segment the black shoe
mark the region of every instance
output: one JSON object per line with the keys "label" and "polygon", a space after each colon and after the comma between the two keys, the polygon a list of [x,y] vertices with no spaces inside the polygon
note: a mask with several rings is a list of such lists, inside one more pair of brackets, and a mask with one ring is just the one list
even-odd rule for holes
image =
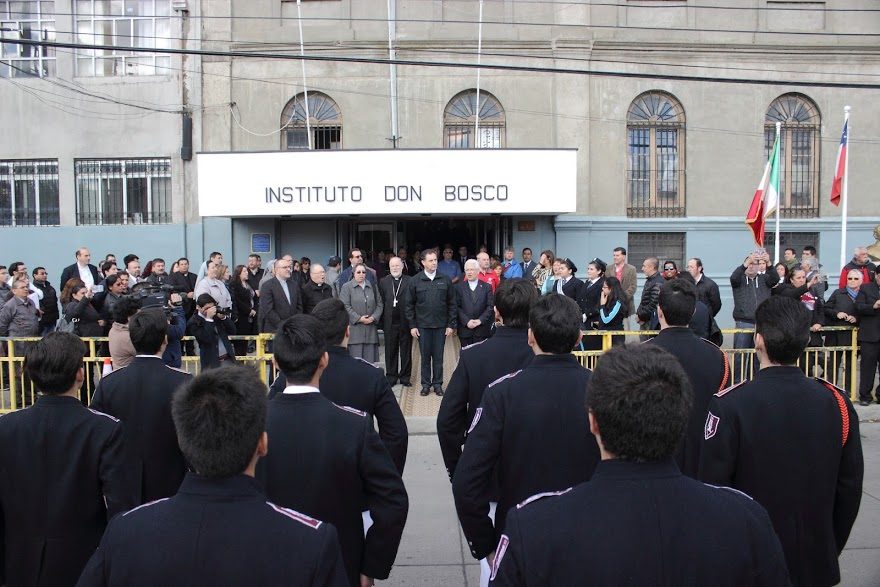
{"label": "black shoe", "polygon": [[401,379],[399,382],[402,386],[407,387],[411,387],[412,385],[409,379]]}
{"label": "black shoe", "polygon": [[433,390],[436,395],[441,397],[444,395],[444,391],[442,387],[440,386],[434,386]]}
{"label": "black shoe", "polygon": [[427,396],[429,395],[431,390],[430,389],[429,387],[422,387],[420,394],[422,396]]}
{"label": "black shoe", "polygon": [[[862,406],[868,406],[872,403],[868,400],[860,400],[859,404]],[[878,403],[880,403],[879,401]]]}

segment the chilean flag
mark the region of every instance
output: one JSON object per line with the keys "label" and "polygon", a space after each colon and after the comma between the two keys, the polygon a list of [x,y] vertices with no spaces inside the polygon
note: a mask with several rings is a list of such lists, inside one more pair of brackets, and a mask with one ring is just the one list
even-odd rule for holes
{"label": "chilean flag", "polygon": [[752,231],[756,244],[760,247],[764,247],[764,235],[765,219],[775,211],[778,205],[779,195],[779,172],[780,146],[779,137],[777,136],[769,159],[766,165],[761,181],[756,190],[745,221]]}
{"label": "chilean flag", "polygon": [[848,119],[844,125],[840,141],[839,150],[837,158],[836,171],[832,184],[830,197],[831,201],[834,205],[839,206],[841,195],[846,163],[848,136]]}

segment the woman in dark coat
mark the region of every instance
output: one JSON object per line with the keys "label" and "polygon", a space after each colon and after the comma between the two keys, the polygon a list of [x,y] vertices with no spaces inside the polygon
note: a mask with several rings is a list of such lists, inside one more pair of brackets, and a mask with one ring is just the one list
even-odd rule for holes
{"label": "woman in dark coat", "polygon": [[[862,285],[863,275],[858,269],[852,269],[847,273],[846,286],[833,291],[824,306],[826,326],[857,326],[858,322],[854,301]],[[850,364],[852,356],[850,352],[839,350],[829,353],[833,356],[829,362],[829,372],[826,378],[849,391],[851,387],[853,373],[855,369],[855,364]],[[825,338],[826,346],[838,346],[843,347],[852,345],[852,330],[826,332]],[[843,386],[839,385],[841,381],[837,376],[837,370],[844,365]]]}
{"label": "woman in dark coat", "polygon": [[[598,319],[595,323],[597,330],[624,331],[624,321],[628,313],[628,305],[619,280],[614,275],[603,279],[599,304]],[[612,346],[619,346],[625,343],[625,335],[613,335],[612,340]]]}
{"label": "woman in dark coat", "polygon": [[69,320],[77,320],[77,334],[82,337],[99,337],[103,335],[104,320],[99,319],[99,315],[91,303],[92,293],[88,287],[83,284],[74,286],[71,290],[70,301],[66,304],[64,314],[65,318]]}
{"label": "woman in dark coat", "polygon": [[[778,286],[772,290],[773,294],[789,297],[799,300],[811,314],[810,340],[808,347],[823,347],[821,329],[825,322],[823,291],[817,272],[812,272],[809,276],[801,266],[796,266],[789,271],[787,283]],[[823,364],[822,352],[817,351],[804,352],[800,362],[801,369],[807,374],[817,375],[815,371],[815,366]],[[813,367],[813,374],[806,368],[808,361]]]}
{"label": "woman in dark coat", "polygon": [[[598,259],[594,259],[587,264],[587,278],[583,283],[576,299],[582,313],[583,324],[582,329],[586,331],[595,329],[594,325],[598,319],[600,300],[604,279],[606,264]],[[595,336],[583,336],[582,343],[584,350],[601,350],[601,337]]]}
{"label": "woman in dark coat", "polygon": [[[257,334],[256,311],[254,302],[255,294],[248,280],[249,273],[247,267],[243,265],[237,265],[230,283],[230,288],[235,316],[236,333],[240,335],[252,335]],[[247,356],[248,340],[233,340],[234,353],[238,357]]]}

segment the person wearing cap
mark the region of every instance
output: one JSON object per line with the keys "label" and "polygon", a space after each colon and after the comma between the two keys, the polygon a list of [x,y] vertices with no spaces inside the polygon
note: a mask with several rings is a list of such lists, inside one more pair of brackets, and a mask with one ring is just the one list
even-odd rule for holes
{"label": "person wearing cap", "polygon": [[577,271],[577,267],[571,259],[565,258],[559,260],[559,271],[554,286],[554,292],[568,297],[574,300],[578,298],[583,282],[575,276]]}
{"label": "person wearing cap", "polygon": [[[582,330],[595,330],[598,326],[600,301],[605,272],[607,264],[599,258],[595,258],[587,264],[587,277],[580,289],[576,301],[582,312]],[[586,336],[582,342],[583,350],[600,350],[602,345],[602,336]]]}

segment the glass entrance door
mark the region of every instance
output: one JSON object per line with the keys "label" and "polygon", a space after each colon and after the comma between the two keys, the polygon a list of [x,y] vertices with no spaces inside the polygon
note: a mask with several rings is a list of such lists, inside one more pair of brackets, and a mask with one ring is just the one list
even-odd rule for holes
{"label": "glass entrance door", "polygon": [[353,231],[352,240],[355,246],[375,258],[380,251],[395,250],[395,245],[394,222],[359,222],[354,224]]}

